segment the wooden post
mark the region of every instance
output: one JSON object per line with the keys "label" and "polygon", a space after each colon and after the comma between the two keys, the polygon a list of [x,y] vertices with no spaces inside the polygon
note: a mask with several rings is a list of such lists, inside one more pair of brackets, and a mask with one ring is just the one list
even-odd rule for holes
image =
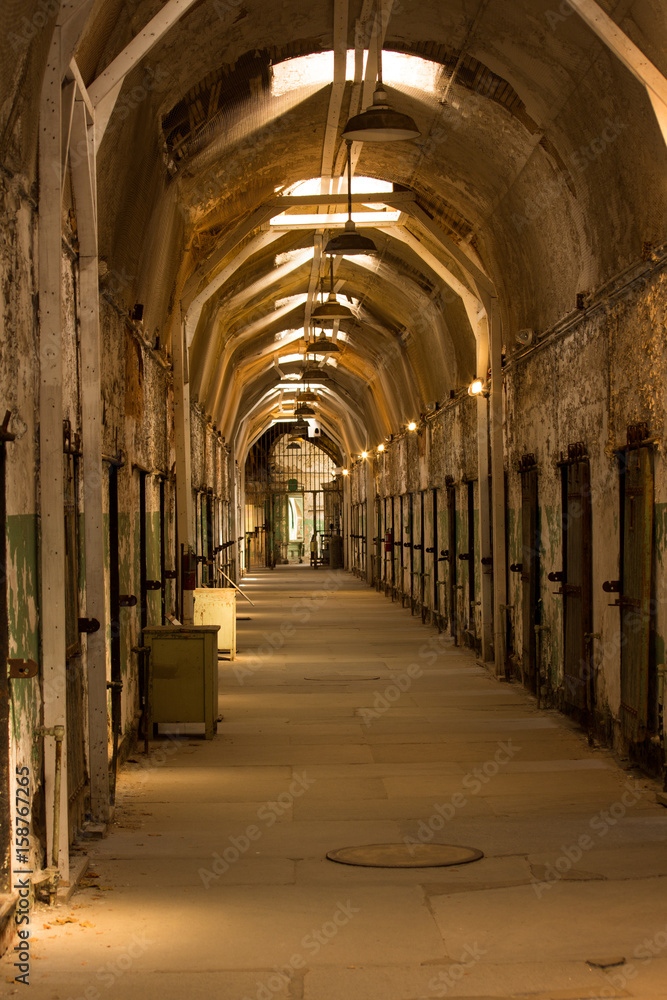
{"label": "wooden post", "polygon": [[107,717],[107,651],[103,495],[105,481],[102,456],[102,407],[99,290],[94,136],[82,95],[76,94],[72,132],[76,152],[72,162],[72,178],[80,248],[79,259],[80,325],[82,382],[81,417],[83,457],[84,537],[85,559],[85,615],[100,622],[100,630],[87,636],[88,717],[89,721],[88,747],[89,757],[91,811],[94,822],[107,823],[109,815],[109,783]]}
{"label": "wooden post", "polygon": [[[41,91],[39,146],[39,240],[38,265],[40,364],[39,428],[40,482],[40,612],[44,727],[66,726],[66,686],[65,537],[64,524],[61,299],[61,264],[62,242],[61,224],[62,128],[61,95],[61,26],[55,25]],[[52,737],[44,736],[44,745],[47,857],[52,857],[55,781],[55,746]],[[59,870],[63,879],[69,878],[67,764],[67,729],[63,743],[60,806]]]}
{"label": "wooden post", "polygon": [[[478,479],[480,514],[480,560],[487,560],[492,557],[491,524],[491,491],[489,459],[489,401],[483,394],[477,398]],[[485,663],[493,658],[493,567],[487,563],[480,564],[481,595],[482,659]],[[489,362],[489,320],[485,313],[478,317],[476,327],[477,377],[486,381]]]}
{"label": "wooden post", "polygon": [[373,460],[372,454],[365,462],[366,468],[366,580],[372,587],[374,580],[373,568],[376,549],[374,539],[377,526],[375,519],[375,482]]}
{"label": "wooden post", "polygon": [[493,618],[495,670],[498,677],[505,677],[505,661],[506,596],[505,505],[503,415],[503,391],[501,322],[496,297],[484,297],[489,326],[490,359],[491,364],[490,419],[490,442],[492,485],[491,498],[493,533],[493,557],[494,609]]}
{"label": "wooden post", "polygon": [[[185,559],[194,555],[194,509],[192,492],[190,411],[190,401],[189,380],[184,325],[178,324],[172,346],[174,391],[175,451],[178,537]],[[188,625],[194,624],[194,599],[192,589],[183,589],[182,623]],[[184,572],[181,565],[178,573]]]}

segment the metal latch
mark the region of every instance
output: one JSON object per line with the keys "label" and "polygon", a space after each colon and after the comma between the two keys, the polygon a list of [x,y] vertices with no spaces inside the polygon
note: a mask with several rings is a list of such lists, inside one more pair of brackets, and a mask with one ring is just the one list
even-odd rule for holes
{"label": "metal latch", "polygon": [[177,570],[166,570],[166,568],[163,572],[164,579],[177,579]]}
{"label": "metal latch", "polygon": [[119,607],[134,607],[137,603],[137,599],[135,595],[119,595],[118,601]]}
{"label": "metal latch", "polygon": [[9,677],[13,679],[25,678],[29,678],[37,675],[38,671],[38,665],[36,661],[29,659],[12,658],[14,659],[8,659],[9,669]]}
{"label": "metal latch", "polygon": [[115,681],[107,681],[107,689],[117,690],[118,691],[122,691],[123,685],[123,681]]}
{"label": "metal latch", "polygon": [[100,628],[100,622],[94,618],[78,618],[78,631],[81,633],[96,633]]}
{"label": "metal latch", "polygon": [[523,571],[523,567],[522,563],[514,563],[510,565],[510,571],[516,573],[522,573]]}
{"label": "metal latch", "polygon": [[162,585],[161,581],[153,580],[145,580],[145,586],[146,590],[150,590],[155,591],[161,589]]}
{"label": "metal latch", "polygon": [[462,561],[469,561],[470,559],[470,554],[468,553],[460,553],[459,556],[459,560]]}

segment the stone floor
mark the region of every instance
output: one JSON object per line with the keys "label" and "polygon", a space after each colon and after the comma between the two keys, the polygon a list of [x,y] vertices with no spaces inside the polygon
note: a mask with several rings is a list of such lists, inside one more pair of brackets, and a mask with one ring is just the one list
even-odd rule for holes
{"label": "stone floor", "polygon": [[[138,752],[119,779],[119,805],[110,835],[92,847],[89,881],[64,907],[34,911],[30,994],[38,1000],[215,999],[236,1000],[407,1000],[442,997],[667,998],[667,810],[655,803],[656,784],[620,767],[606,750],[590,749],[582,733],[556,712],[540,711],[521,688],[494,680],[474,657],[349,575],[297,566],[253,573],[243,587],[256,606],[239,601],[239,656],[220,665],[222,723],[211,743],[194,736],[165,736],[154,742],[148,761]],[[452,868],[378,869],[344,866],[325,859],[326,851],[354,844],[432,842],[472,846],[485,852],[482,860]],[[0,963],[0,995],[24,995],[7,956]]]}

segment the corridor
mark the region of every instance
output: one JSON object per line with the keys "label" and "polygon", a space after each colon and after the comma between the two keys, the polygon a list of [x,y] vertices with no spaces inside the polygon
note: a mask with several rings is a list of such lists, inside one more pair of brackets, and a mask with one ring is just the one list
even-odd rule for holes
{"label": "corridor", "polygon": [[[440,997],[667,998],[666,810],[655,803],[657,783],[621,767],[608,750],[589,747],[584,732],[555,710],[541,711],[521,685],[496,681],[473,655],[346,572],[282,565],[253,572],[242,583],[254,606],[238,600],[238,657],[220,662],[219,735],[208,743],[197,735],[161,736],[152,742],[148,761],[138,748],[119,776],[117,809],[108,838],[89,845],[90,867],[83,885],[64,906],[33,911],[31,997],[35,1000],[204,1000],[409,1000]],[[325,853],[352,845],[431,842],[476,847],[485,857],[464,866],[415,869],[385,869],[332,864]],[[11,952],[0,961],[0,976],[8,996],[23,995],[21,985],[12,985]]]}

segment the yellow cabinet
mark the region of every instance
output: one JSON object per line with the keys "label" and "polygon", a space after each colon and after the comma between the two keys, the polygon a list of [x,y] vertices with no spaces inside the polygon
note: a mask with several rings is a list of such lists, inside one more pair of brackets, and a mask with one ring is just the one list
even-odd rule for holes
{"label": "yellow cabinet", "polygon": [[154,725],[159,723],[175,725],[187,723],[203,723],[206,739],[212,739],[216,732],[216,721],[218,717],[218,625],[209,626],[154,626],[143,629],[144,643],[149,649],[148,662],[147,711],[148,737],[153,738]]}
{"label": "yellow cabinet", "polygon": [[236,653],[236,591],[232,588],[196,588],[194,592],[194,625],[216,625],[220,627],[218,635],[218,650],[230,653],[230,659],[234,661]]}

